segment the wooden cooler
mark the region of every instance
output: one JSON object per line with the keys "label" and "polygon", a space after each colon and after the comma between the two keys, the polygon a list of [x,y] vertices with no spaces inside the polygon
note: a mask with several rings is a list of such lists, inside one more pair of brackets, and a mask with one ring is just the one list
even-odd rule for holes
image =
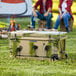
{"label": "wooden cooler", "polygon": [[44,58],[43,59],[47,58],[55,60],[55,59],[60,60],[58,59],[66,58],[67,56],[67,54],[65,52],[65,48],[66,34],[68,33],[64,32],[60,32],[48,31],[31,31],[25,30],[27,31],[19,31],[13,32],[9,32],[10,47],[10,54],[11,52],[10,56],[13,57],[19,57],[34,58],[42,58],[40,59]]}

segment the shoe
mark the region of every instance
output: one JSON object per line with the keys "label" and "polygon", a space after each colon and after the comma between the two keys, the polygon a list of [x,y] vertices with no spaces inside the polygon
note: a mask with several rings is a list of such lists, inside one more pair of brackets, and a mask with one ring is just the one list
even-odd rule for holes
{"label": "shoe", "polygon": [[52,31],[58,31],[58,30],[53,28],[53,29],[50,30]]}
{"label": "shoe", "polygon": [[36,28],[34,28],[30,25],[28,25],[27,28],[27,30],[34,30]]}
{"label": "shoe", "polygon": [[42,30],[47,31],[49,30],[45,28],[45,29]]}
{"label": "shoe", "polygon": [[70,32],[70,28],[68,26],[66,29],[67,34],[68,33]]}

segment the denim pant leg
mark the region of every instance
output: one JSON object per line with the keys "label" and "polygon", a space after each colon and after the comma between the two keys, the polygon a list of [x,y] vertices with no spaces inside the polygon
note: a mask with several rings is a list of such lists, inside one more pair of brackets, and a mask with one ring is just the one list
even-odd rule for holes
{"label": "denim pant leg", "polygon": [[55,24],[54,28],[57,29],[58,29],[58,27],[61,21],[60,19],[60,15],[59,15],[55,23]]}
{"label": "denim pant leg", "polygon": [[9,33],[11,30],[11,24],[8,29]]}
{"label": "denim pant leg", "polygon": [[64,14],[63,17],[64,23],[66,28],[68,28],[69,24],[69,20],[71,17],[72,16],[68,13]]}
{"label": "denim pant leg", "polygon": [[37,16],[38,17],[34,17],[33,13],[31,17],[31,21],[32,23],[31,24],[33,28],[35,28],[35,24],[36,18],[43,19],[43,15],[38,12],[36,12]]}
{"label": "denim pant leg", "polygon": [[32,13],[31,20],[31,24],[34,29],[35,27],[35,19]]}
{"label": "denim pant leg", "polygon": [[51,28],[50,24],[52,16],[52,15],[51,11],[48,16],[46,18],[47,21],[46,28],[49,29]]}

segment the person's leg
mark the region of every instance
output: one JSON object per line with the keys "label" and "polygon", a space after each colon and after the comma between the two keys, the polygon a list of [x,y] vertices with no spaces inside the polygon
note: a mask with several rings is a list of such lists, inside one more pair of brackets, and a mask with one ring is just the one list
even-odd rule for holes
{"label": "person's leg", "polygon": [[72,16],[68,13],[66,14],[64,14],[63,17],[64,22],[67,33],[68,32],[70,31],[69,26],[69,20],[71,17]]}
{"label": "person's leg", "polygon": [[8,29],[9,33],[11,30],[11,24]]}
{"label": "person's leg", "polygon": [[35,18],[33,14],[32,13],[31,20],[31,24],[34,29],[35,27],[36,16]]}
{"label": "person's leg", "polygon": [[68,13],[66,14],[64,14],[63,17],[64,22],[66,29],[69,25],[69,20],[71,17],[72,16]]}
{"label": "person's leg", "polygon": [[37,16],[38,17],[34,17],[34,15],[32,13],[31,20],[31,24],[33,28],[35,28],[35,24],[36,18],[43,19],[43,15],[38,12],[36,12]]}
{"label": "person's leg", "polygon": [[47,21],[46,28],[49,29],[51,28],[50,23],[51,23],[52,13],[50,12],[48,16],[43,19],[47,18],[46,19]]}
{"label": "person's leg", "polygon": [[60,19],[60,15],[59,15],[55,23],[54,29],[58,29],[58,27],[61,21]]}

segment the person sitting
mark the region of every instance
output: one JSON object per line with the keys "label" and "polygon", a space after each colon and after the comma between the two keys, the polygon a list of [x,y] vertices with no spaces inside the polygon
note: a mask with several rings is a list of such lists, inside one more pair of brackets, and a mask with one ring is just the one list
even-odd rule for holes
{"label": "person sitting", "polygon": [[58,29],[58,27],[62,19],[63,19],[65,25],[66,31],[66,32],[70,32],[69,25],[69,19],[72,19],[70,18],[74,19],[73,18],[71,10],[71,8],[73,1],[74,0],[60,0],[59,7],[59,15],[57,19],[55,24],[54,29]]}
{"label": "person sitting", "polygon": [[[33,7],[33,13],[31,19],[32,24],[32,28],[35,28],[35,24],[36,18],[39,18],[41,20],[46,20],[47,21],[46,28],[48,29],[52,28],[50,27],[50,23],[52,16],[52,0],[39,0],[35,3],[37,4]],[[37,7],[40,6],[40,9],[38,13],[37,8]]]}

